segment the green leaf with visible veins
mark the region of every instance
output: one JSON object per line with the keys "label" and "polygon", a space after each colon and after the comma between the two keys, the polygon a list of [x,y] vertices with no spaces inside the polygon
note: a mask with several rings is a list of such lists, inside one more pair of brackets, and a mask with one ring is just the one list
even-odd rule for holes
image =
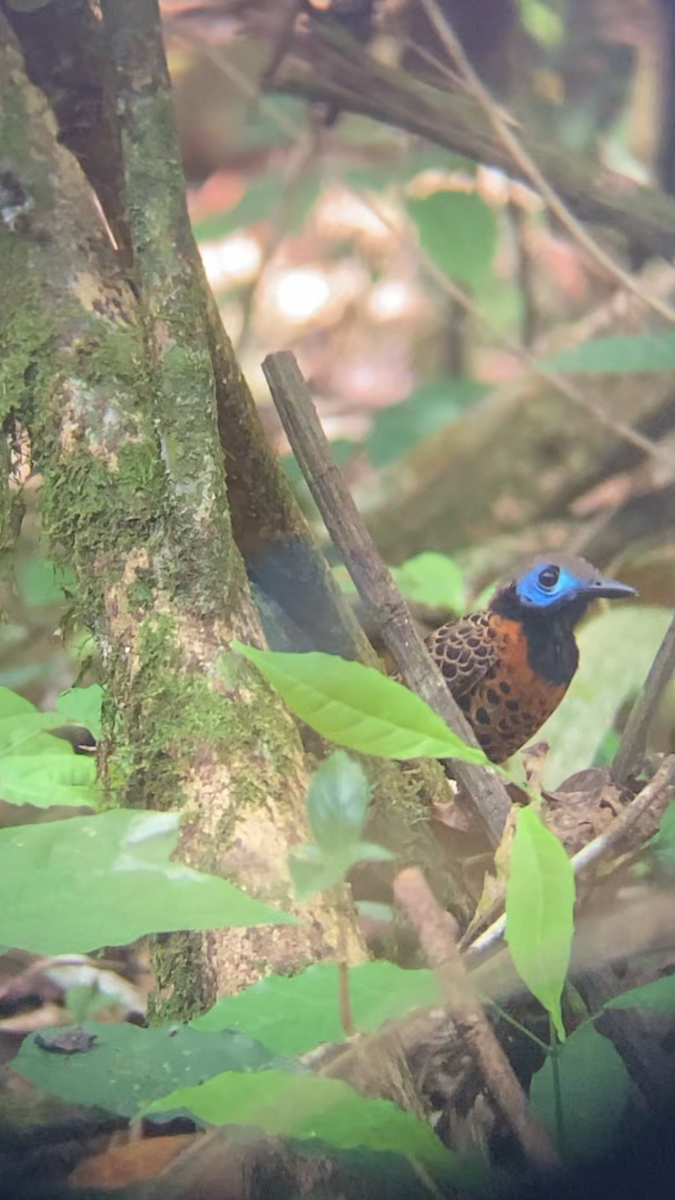
{"label": "green leaf with visible veins", "polygon": [[363,754],[403,760],[417,757],[454,758],[469,762],[485,764],[489,761],[481,750],[467,746],[424,702],[407,688],[370,667],[332,655],[316,652],[298,654],[263,651],[233,641],[233,648],[250,659],[275,689],[295,715],[326,738]]}
{"label": "green leaf with visible veins", "polygon": [[532,806],[519,810],[510,861],[510,871],[506,893],[506,922],[505,935],[516,969],[529,989],[551,1015],[561,1041],[565,1036],[561,1007],[561,995],[568,967],[574,924],[575,885],[573,868],[564,846],[542,822]]}
{"label": "green leaf with visible veins", "polygon": [[[64,743],[71,753],[62,753],[6,756],[0,760],[0,798],[9,803],[17,805],[30,804],[38,807],[61,806],[96,807],[98,800],[95,762],[91,758],[74,754],[68,743]],[[51,739],[56,748],[59,744],[58,739]]]}
{"label": "green leaf with visible veins", "polygon": [[[339,1003],[339,978],[337,964],[315,964],[293,977],[270,975],[236,995],[222,998],[207,1013],[193,1019],[192,1024],[201,1030],[232,1029],[247,1032],[278,1053],[293,1055],[301,1054],[324,1042],[340,1042],[346,1037],[340,1018]],[[357,965],[349,970],[350,1000],[355,1027],[362,1032],[376,1029],[386,1021],[399,1019],[417,1007],[433,1006],[441,1002],[441,994],[435,974],[428,969],[406,970],[384,960]]]}
{"label": "green leaf with visible veins", "polygon": [[[239,1072],[279,1066],[279,1059],[259,1043],[244,1034],[225,1031],[218,1033],[200,1032],[188,1025],[173,1024],[144,1029],[128,1023],[119,1024],[85,1021],[81,1028],[96,1039],[89,1051],[67,1055],[49,1051],[36,1044],[34,1035],[25,1039],[12,1065],[13,1070],[35,1086],[75,1104],[92,1105],[132,1118],[154,1100],[166,1095],[167,1089],[201,1084],[207,1079],[224,1071]],[[41,1033],[43,1039],[63,1032],[63,1028]]]}
{"label": "green leaf with visible veins", "polygon": [[171,858],[177,847],[180,814],[117,809],[97,815],[0,830],[0,941],[37,954],[55,955],[90,951],[103,946],[128,944],[147,934],[186,929],[201,930],[232,926],[293,923],[295,918],[248,896],[225,880],[200,873]]}
{"label": "green leaf with visible veins", "polygon": [[149,1114],[186,1108],[199,1119],[214,1125],[236,1124],[256,1127],[271,1135],[320,1140],[343,1149],[363,1147],[405,1155],[432,1168],[446,1170],[453,1165],[453,1156],[425,1123],[389,1101],[366,1098],[341,1080],[310,1074],[293,1074],[276,1070],[244,1074],[228,1072],[214,1077],[199,1087],[183,1087],[149,1106]]}

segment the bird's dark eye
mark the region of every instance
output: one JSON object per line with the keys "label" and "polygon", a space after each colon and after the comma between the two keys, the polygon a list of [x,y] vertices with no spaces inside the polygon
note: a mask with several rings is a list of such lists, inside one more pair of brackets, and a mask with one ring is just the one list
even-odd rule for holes
{"label": "bird's dark eye", "polygon": [[540,571],[538,578],[538,582],[544,589],[549,590],[553,589],[559,580],[560,574],[560,569],[554,565],[549,565]]}

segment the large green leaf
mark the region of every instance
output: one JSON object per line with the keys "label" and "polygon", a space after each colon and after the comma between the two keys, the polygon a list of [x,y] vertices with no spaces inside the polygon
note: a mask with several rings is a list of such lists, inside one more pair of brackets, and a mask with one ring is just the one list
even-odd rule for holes
{"label": "large green leaf", "polygon": [[[12,1069],[35,1086],[75,1104],[92,1105],[132,1118],[154,1100],[166,1095],[168,1089],[198,1085],[223,1071],[238,1072],[278,1066],[280,1060],[257,1042],[243,1034],[224,1031],[219,1033],[200,1032],[190,1026],[173,1024],[146,1029],[127,1023],[117,1024],[85,1021],[82,1026],[85,1034],[95,1038],[90,1051],[66,1054],[43,1049],[32,1036],[24,1040],[18,1055],[12,1062]],[[41,1033],[40,1039],[45,1041],[63,1034],[63,1028]]]}
{"label": "large green leaf", "polygon": [[446,1170],[453,1162],[453,1158],[427,1124],[388,1101],[366,1098],[342,1081],[310,1074],[296,1074],[275,1070],[245,1074],[228,1072],[210,1079],[199,1087],[182,1087],[150,1106],[149,1113],[187,1109],[200,1120],[216,1125],[236,1124],[261,1128],[266,1134],[304,1139],[318,1139],[344,1149],[363,1147],[405,1155],[432,1168]]}
{"label": "large green leaf", "polygon": [[634,988],[611,999],[604,1004],[602,1008],[648,1008],[655,1012],[667,1015],[675,1014],[675,975],[668,975],[642,986]]}
{"label": "large green leaf", "polygon": [[114,810],[99,815],[0,830],[0,941],[34,953],[50,955],[89,951],[107,945],[127,944],[151,932],[293,922],[294,918],[249,897],[226,881],[197,872],[170,858],[178,843],[179,814]]}
{"label": "large green leaf", "polygon": [[[15,805],[30,804],[42,808],[67,805],[86,807],[96,807],[98,800],[95,762],[89,757],[75,755],[68,743],[64,743],[70,753],[57,752],[28,755],[12,755],[3,757],[0,761],[0,799]],[[51,741],[55,747],[59,747],[59,740],[52,737]]]}
{"label": "large green leaf", "polygon": [[408,213],[416,225],[421,245],[443,272],[458,282],[473,287],[483,284],[487,278],[497,242],[497,225],[494,212],[478,194],[447,190],[440,190],[422,199],[409,199],[407,203]]}
{"label": "large green leaf", "polygon": [[562,1111],[562,1138],[559,1137],[555,1100],[555,1081],[552,1059],[548,1057],[541,1070],[533,1076],[530,1092],[530,1102],[535,1111],[548,1126],[566,1160],[598,1153],[614,1134],[624,1114],[630,1087],[630,1080],[622,1059],[611,1041],[598,1033],[591,1023],[574,1032],[561,1048],[558,1060]]}
{"label": "large green leaf", "polygon": [[[225,997],[217,1002],[212,1009],[191,1022],[197,1028],[207,1030],[227,1029],[240,1030],[253,1036],[278,1053],[289,1055],[301,1054],[324,1042],[340,1042],[346,1037],[340,1018],[338,967],[333,964],[317,964],[292,977],[269,976],[237,995]],[[386,961],[364,963],[349,970],[349,986],[353,1021],[358,1030],[364,1032],[379,1028],[385,1021],[399,1019],[415,1008],[435,1005],[442,1001],[436,976],[429,969],[405,970]]]}
{"label": "large green leaf", "polygon": [[406,688],[369,667],[323,653],[291,654],[263,651],[233,642],[233,647],[252,661],[295,714],[308,725],[330,740],[364,754],[403,760],[417,757],[454,758],[476,763],[486,763],[487,759],[481,750],[466,746],[422,700]]}
{"label": "large green leaf", "polygon": [[0,689],[0,722],[6,718],[23,714],[35,713],[37,711],[32,703],[9,688],[2,686]]}
{"label": "large green leaf", "polygon": [[667,609],[627,605],[610,609],[592,618],[582,628],[577,638],[580,651],[580,666],[562,703],[537,736],[552,746],[544,770],[544,784],[552,789],[571,774],[592,764],[605,735],[620,708],[641,686],[672,617]]}
{"label": "large green leaf", "polygon": [[574,373],[624,374],[670,370],[675,369],[675,333],[658,334],[640,334],[632,336],[619,336],[590,340],[577,347],[564,351],[541,360],[541,365],[547,368]]}
{"label": "large green leaf", "polygon": [[575,893],[573,868],[562,843],[543,824],[532,806],[520,809],[511,853],[510,871],[506,894],[506,923],[505,934],[516,969],[532,993],[550,1013],[560,1037],[565,1037],[561,1011],[561,996],[568,965],[574,926],[573,920]]}
{"label": "large green leaf", "polygon": [[[0,719],[0,759],[17,753],[24,754],[30,749],[30,753],[60,753],[53,738],[46,739],[42,736],[46,731],[62,727],[68,723],[62,713],[42,712],[35,710],[31,712],[25,712]],[[66,751],[72,753],[72,746]]]}

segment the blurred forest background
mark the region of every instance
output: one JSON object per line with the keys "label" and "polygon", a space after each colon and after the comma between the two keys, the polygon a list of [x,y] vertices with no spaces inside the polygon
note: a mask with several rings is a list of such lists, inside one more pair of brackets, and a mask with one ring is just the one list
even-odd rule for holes
{"label": "blurred forest background", "polygon": [[[673,392],[675,361],[666,302],[673,288],[674,210],[664,195],[673,189],[671,73],[675,50],[673,5],[662,0],[444,0],[438,7],[456,32],[508,129],[531,149],[565,206],[562,220],[543,200],[483,117],[482,132],[433,120],[424,94],[425,80],[466,101],[467,85],[421,0],[164,0],[162,8],[194,228],[210,283],[268,432],[310,514],[313,507],[279,425],[260,366],[267,352],[292,347],[310,385],[333,450],[382,551],[422,621],[432,624],[471,607],[517,558],[542,549],[573,549],[640,589],[641,604],[593,618],[593,636],[582,630],[582,672],[550,735],[565,770],[608,760],[616,743],[615,716],[636,691],[664,631],[675,596]],[[35,479],[23,480],[29,500],[14,580],[2,585],[8,618],[0,628],[0,682],[47,708],[70,683],[96,680],[93,641],[68,618],[67,577],[56,576],[41,547]],[[654,733],[658,750],[672,748],[675,735],[675,689],[671,689]],[[330,89],[348,95],[354,112],[342,112]],[[591,237],[590,249],[574,227],[579,217]],[[633,292],[622,286],[621,271],[633,273]],[[610,254],[620,271],[607,270],[602,255]]]}

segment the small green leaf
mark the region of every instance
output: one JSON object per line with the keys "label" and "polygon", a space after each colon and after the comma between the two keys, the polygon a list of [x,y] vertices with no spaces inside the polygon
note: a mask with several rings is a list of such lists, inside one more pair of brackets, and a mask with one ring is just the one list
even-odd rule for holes
{"label": "small green leaf", "polygon": [[233,641],[232,647],[252,661],[295,714],[309,726],[332,741],[364,754],[402,760],[419,757],[452,758],[484,764],[488,761],[482,750],[466,746],[422,700],[406,688],[369,667],[323,653],[290,654],[262,651]]}
{"label": "small green leaf", "polygon": [[423,437],[435,433],[449,424],[473,402],[485,393],[486,387],[470,379],[442,378],[425,382],[415,389],[411,395],[399,403],[376,411],[371,432],[365,440],[365,447],[372,466],[379,468],[397,460],[406,453]]}
{"label": "small green leaf", "polygon": [[457,282],[474,287],[486,281],[497,243],[497,223],[493,211],[478,194],[449,190],[440,190],[422,199],[408,199],[407,210],[417,228],[421,245],[441,270]]}
{"label": "small green leaf", "polygon": [[523,26],[537,41],[546,46],[558,45],[564,39],[565,29],[563,21],[559,13],[549,4],[543,3],[543,0],[520,0],[520,9]]}
{"label": "small green leaf", "polygon": [[[22,560],[17,567],[17,581],[24,603],[29,607],[44,607],[64,603],[64,587],[72,586],[75,578],[72,572],[57,570],[49,558],[31,558]],[[42,7],[43,1],[38,6]]]}
{"label": "small green leaf", "polygon": [[259,1043],[242,1033],[232,1032],[211,1033],[186,1025],[166,1025],[144,1029],[128,1023],[118,1024],[84,1021],[84,1031],[96,1039],[90,1051],[71,1055],[55,1054],[37,1046],[34,1036],[25,1039],[12,1065],[17,1074],[39,1088],[71,1103],[98,1107],[132,1118],[154,1100],[166,1095],[166,1089],[200,1084],[205,1080],[224,1071],[239,1072],[277,1066],[280,1060]]}
{"label": "small green leaf", "polygon": [[628,605],[609,609],[593,617],[585,623],[577,636],[580,654],[580,665],[563,703],[541,729],[536,738],[550,742],[551,750],[544,765],[544,785],[549,788],[556,788],[561,781],[594,761],[607,730],[611,727],[620,708],[641,687],[672,617],[670,610],[654,607]]}
{"label": "small green leaf", "polygon": [[295,886],[297,898],[304,899],[315,892],[325,890],[342,881],[351,869],[358,863],[364,861],[391,861],[394,857],[390,851],[380,845],[364,842],[353,842],[333,851],[323,851],[315,845],[296,847],[289,857],[289,869]]}
{"label": "small green leaf", "polygon": [[448,608],[457,613],[465,612],[467,601],[466,589],[463,571],[455,561],[444,555],[433,552],[425,552],[392,569],[392,573],[399,589],[409,599],[433,608]]}
{"label": "small green leaf", "polygon": [[309,823],[316,842],[323,852],[337,852],[360,839],[366,822],[370,793],[370,789],[363,767],[343,751],[336,751],[315,771],[311,779],[307,797],[307,807]]}
{"label": "small green leaf", "polygon": [[80,725],[88,730],[97,741],[102,737],[101,720],[101,714],[103,695],[103,689],[98,684],[87,687],[72,688],[62,693],[57,700],[57,711],[71,723]]}
{"label": "small green leaf", "polygon": [[[310,967],[293,977],[270,975],[237,995],[220,999],[210,1011],[192,1021],[196,1028],[209,1030],[224,1029],[241,1030],[260,1040],[276,1053],[292,1056],[302,1054],[321,1043],[342,1042],[346,1036],[340,1019],[338,966],[322,963]],[[439,986],[434,973],[428,969],[406,970],[386,961],[373,961],[349,969],[350,998],[354,1023],[359,1031],[365,1032],[379,1028],[385,1021],[399,1019],[417,1007],[434,1006],[442,1001]]]}
{"label": "small green leaf", "polygon": [[341,882],[351,867],[351,854],[340,854],[324,856],[318,846],[297,846],[288,858],[289,871],[294,885],[297,898],[303,900],[319,891],[324,891]]}
{"label": "small green leaf", "polygon": [[650,334],[611,337],[587,341],[579,346],[542,359],[540,365],[547,368],[572,373],[624,374],[672,370],[675,366],[675,333],[665,333],[660,335]]}
{"label": "small green leaf", "polygon": [[547,1125],[565,1159],[573,1159],[600,1152],[614,1134],[624,1114],[629,1094],[630,1080],[622,1059],[610,1040],[600,1035],[591,1023],[576,1030],[560,1049],[559,1058],[563,1137],[559,1140],[556,1116],[554,1072],[551,1056],[533,1077],[530,1092],[530,1102],[534,1110]]}
{"label": "small green leaf", "polygon": [[276,1070],[245,1074],[227,1072],[208,1080],[199,1087],[183,1087],[149,1106],[150,1113],[186,1108],[199,1119],[214,1125],[238,1124],[259,1128],[270,1135],[309,1139],[319,1138],[331,1145],[346,1149],[360,1146],[405,1155],[432,1168],[446,1169],[454,1160],[428,1125],[389,1101],[366,1098],[342,1081],[311,1074],[293,1074]]}
{"label": "small green leaf", "polygon": [[506,937],[516,969],[529,989],[551,1015],[561,1041],[565,1036],[561,1007],[561,995],[568,967],[574,924],[575,883],[573,869],[563,845],[543,824],[533,807],[527,806],[518,813],[516,831],[511,852],[510,871],[506,894]]}
{"label": "small green leaf", "polygon": [[[67,805],[86,807],[96,807],[99,798],[96,780],[96,765],[89,757],[76,755],[72,753],[39,754],[34,756],[12,755],[0,759],[0,798],[9,803],[17,805],[28,804],[43,808]],[[50,739],[57,746],[57,739]]]}
{"label": "small green leaf", "polygon": [[[275,173],[268,173],[253,178],[241,200],[229,210],[204,219],[195,225],[195,235],[198,241],[221,239],[237,231],[270,219],[279,209],[280,192],[278,177]],[[284,217],[284,230],[288,233],[294,233],[300,230],[317,198],[321,181],[317,171],[300,180],[293,190]]]}
{"label": "small green leaf", "polygon": [[180,814],[117,809],[93,816],[0,830],[0,939],[5,943],[38,954],[54,955],[90,951],[106,945],[128,944],[149,933],[187,929],[200,930],[224,927],[295,922],[293,917],[252,898],[224,880],[200,873],[171,858],[177,847]]}
{"label": "small green leaf", "polygon": [[634,988],[611,999],[604,1004],[602,1008],[648,1008],[655,1012],[667,1015],[675,1014],[675,975],[668,975],[639,987]]}

